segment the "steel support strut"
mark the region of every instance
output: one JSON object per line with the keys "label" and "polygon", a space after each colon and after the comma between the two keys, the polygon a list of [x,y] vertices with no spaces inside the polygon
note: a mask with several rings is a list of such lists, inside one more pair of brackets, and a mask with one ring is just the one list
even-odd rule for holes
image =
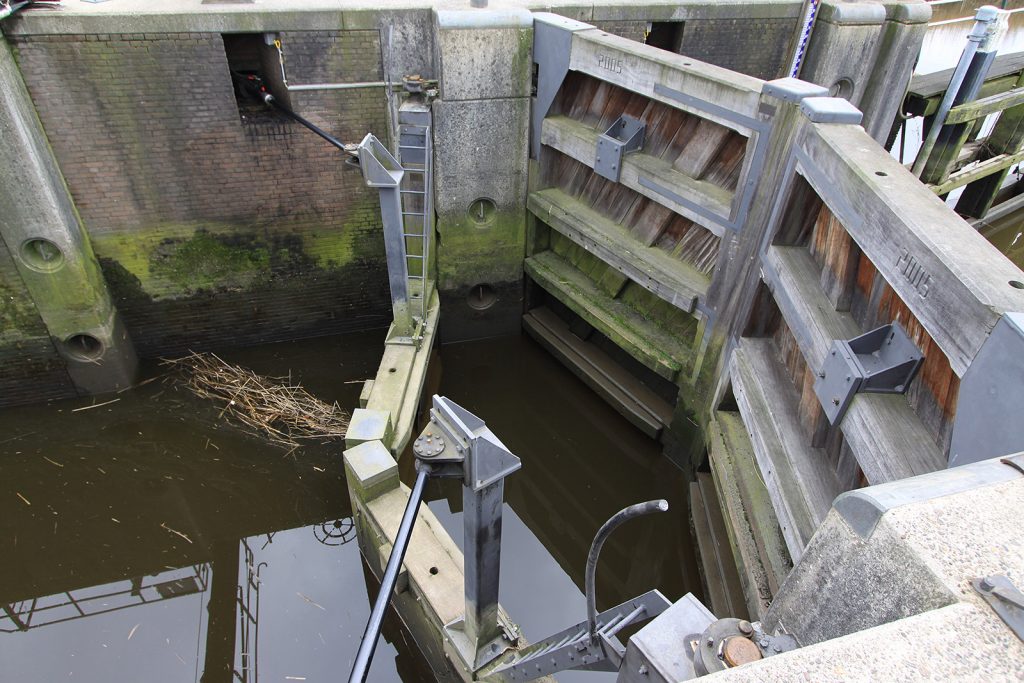
{"label": "steel support strut", "polygon": [[499,621],[498,597],[504,477],[520,468],[520,460],[507,450],[481,419],[444,397],[434,396],[430,423],[414,443],[413,449],[420,464],[428,464],[436,476],[459,478],[463,483],[465,613],[463,618],[445,625],[448,637],[468,667],[475,672],[499,655],[516,640],[515,634],[505,631]]}

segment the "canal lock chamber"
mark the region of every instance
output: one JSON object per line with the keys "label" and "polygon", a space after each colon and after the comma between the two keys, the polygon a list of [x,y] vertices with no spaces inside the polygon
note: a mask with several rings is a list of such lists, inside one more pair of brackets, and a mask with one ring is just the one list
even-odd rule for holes
{"label": "canal lock chamber", "polygon": [[[588,22],[522,10],[345,8],[330,17],[300,8],[277,14],[204,8],[190,14],[107,15],[100,34],[91,8],[75,10],[83,35],[39,13],[6,25],[0,65],[17,144],[6,147],[5,168],[19,170],[0,246],[4,404],[79,396],[70,402],[5,411],[10,548],[26,548],[30,559],[11,568],[3,640],[24,679],[80,674],[110,681],[150,664],[172,680],[191,678],[313,680],[347,667],[339,653],[354,652],[414,479],[412,449],[437,392],[483,420],[524,465],[504,482],[500,623],[511,658],[484,662],[454,642],[466,613],[463,497],[454,481],[431,481],[401,570],[370,680],[467,679],[487,666],[565,669],[577,640],[543,639],[586,618],[581,579],[592,534],[618,509],[645,499],[666,498],[670,513],[638,520],[608,541],[596,579],[599,612],[659,588],[673,604],[623,653],[592,640],[583,650],[631,677],[728,666],[732,678],[811,671],[821,649],[858,671],[865,651],[892,657],[889,670],[915,675],[916,659],[877,645],[913,632],[916,651],[927,652],[946,625],[972,624],[945,670],[1003,674],[987,651],[1017,652],[990,593],[1020,566],[1018,554],[988,553],[985,539],[942,521],[949,508],[1014,549],[1020,532],[1005,522],[1018,497],[1011,416],[967,410],[993,393],[1017,405],[1022,273],[940,203],[877,144],[884,141],[928,20],[925,4],[843,7],[825,2],[796,81],[786,47],[804,7],[792,2],[780,10],[738,4],[683,18],[651,6],[594,8]],[[353,413],[344,443],[308,444],[290,453],[231,430],[220,411],[165,381],[133,382],[135,357],[181,356],[193,349],[220,349],[233,362],[295,383]],[[902,334],[924,359],[898,381],[874,382],[856,352],[865,338]],[[257,75],[292,118],[233,92],[233,73]],[[741,52],[718,51],[723,26],[741,31]],[[827,358],[839,353],[851,372],[837,389]],[[185,73],[197,99],[181,98],[165,77]],[[965,562],[937,562],[954,538]],[[946,475],[950,463],[970,462],[965,477]],[[564,681],[601,675],[563,672]]]}

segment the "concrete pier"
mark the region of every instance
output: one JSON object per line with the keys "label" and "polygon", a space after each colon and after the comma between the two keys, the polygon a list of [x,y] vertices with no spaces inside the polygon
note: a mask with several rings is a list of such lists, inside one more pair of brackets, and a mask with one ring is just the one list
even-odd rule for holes
{"label": "concrete pier", "polygon": [[89,242],[7,42],[0,43],[0,131],[4,140],[0,148],[0,233],[20,282],[3,283],[8,287],[22,285],[31,302],[12,303],[13,296],[3,303],[4,308],[18,306],[25,314],[5,322],[4,336],[30,331],[35,314],[42,321],[75,389],[82,394],[101,393],[129,386],[135,378],[136,358],[132,343],[112,301]]}

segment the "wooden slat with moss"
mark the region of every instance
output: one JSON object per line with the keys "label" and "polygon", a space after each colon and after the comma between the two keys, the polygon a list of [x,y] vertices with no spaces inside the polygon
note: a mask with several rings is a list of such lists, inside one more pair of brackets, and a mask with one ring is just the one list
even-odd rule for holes
{"label": "wooden slat with moss", "polygon": [[[621,161],[620,183],[675,212],[699,222],[720,236],[723,230],[720,224],[710,221],[702,214],[693,210],[692,205],[696,205],[726,221],[729,220],[735,193],[708,180],[696,178],[674,167],[672,162],[638,151],[625,154]],[[549,146],[589,167],[594,169],[599,131],[569,117],[555,116],[545,119],[542,129],[542,143]],[[682,157],[683,168],[700,173],[704,172],[719,148],[712,143],[722,143],[716,136],[707,145],[712,148],[698,160]],[[651,188],[650,181],[684,199],[686,203],[678,202],[670,196]],[[710,137],[711,133],[701,133]],[[646,185],[641,180],[649,181]]]}
{"label": "wooden slat with moss", "polygon": [[643,245],[620,226],[612,222],[583,203],[554,188],[529,194],[528,208],[538,217],[554,229],[590,251],[635,282],[682,310],[692,313],[698,299],[705,297],[710,279],[685,262],[673,258],[659,249]]}
{"label": "wooden slat with moss", "polygon": [[528,258],[525,262],[526,272],[536,283],[641,363],[666,379],[675,381],[692,368],[692,348],[622,301],[609,297],[590,279],[553,252],[549,251]]}
{"label": "wooden slat with moss", "polygon": [[796,389],[777,358],[772,341],[766,338],[743,338],[732,354],[730,372],[735,397],[752,444],[760,472],[767,488],[791,558],[796,563],[841,489],[824,451],[809,445],[796,412],[799,397]]}

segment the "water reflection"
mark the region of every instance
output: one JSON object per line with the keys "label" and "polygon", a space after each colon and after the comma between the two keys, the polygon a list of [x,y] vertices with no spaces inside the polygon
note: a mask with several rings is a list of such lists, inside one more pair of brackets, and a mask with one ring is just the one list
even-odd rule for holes
{"label": "water reflection", "polygon": [[[31,682],[74,681],[229,682],[334,680],[351,665],[377,586],[364,570],[354,534],[338,444],[314,445],[286,459],[283,451],[221,423],[217,408],[159,380],[122,396],[113,404],[83,411],[92,401],[86,399],[0,412],[0,419],[0,539],[8,553],[0,568],[0,660],[4,665],[3,679]],[[382,346],[377,333],[239,351],[226,357],[267,374],[292,374],[323,398],[356,406],[360,385],[344,382],[373,376]],[[392,620],[377,651],[371,681],[433,681],[420,654]]]}
{"label": "water reflection", "polygon": [[[661,454],[660,445],[644,436],[528,337],[521,336],[442,346],[438,390],[485,420],[506,446],[522,460],[522,469],[505,479],[500,599],[530,641],[538,640],[586,619],[583,573],[592,537],[608,517],[629,504],[661,497],[670,501],[670,512],[632,521],[612,535],[603,550],[597,576],[597,603],[601,611],[657,587],[672,601],[691,591],[700,596],[701,590],[689,534],[686,482],[679,470]],[[461,494],[455,481],[434,481],[429,489],[430,507],[462,547]],[[614,680],[613,674],[566,672],[557,676],[563,682]]]}

